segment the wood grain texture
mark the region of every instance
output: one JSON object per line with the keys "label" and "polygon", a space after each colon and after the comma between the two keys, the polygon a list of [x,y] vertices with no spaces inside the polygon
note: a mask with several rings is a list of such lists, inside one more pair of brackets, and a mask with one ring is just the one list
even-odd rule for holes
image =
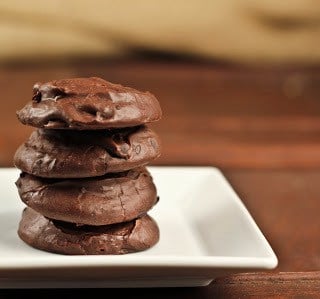
{"label": "wood grain texture", "polygon": [[293,171],[285,170],[230,170],[224,172],[227,178],[242,200],[256,221],[270,243],[279,259],[279,265],[276,271],[320,271],[320,219],[319,215],[320,207],[320,188],[319,184],[320,180],[320,170],[297,170]]}
{"label": "wood grain texture", "polygon": [[[0,69],[0,82],[2,97],[0,104],[0,166],[12,166],[12,157],[18,145],[24,141],[33,129],[19,124],[14,113],[31,98],[32,83],[66,77],[85,76],[100,76],[108,80],[153,92],[160,100],[164,115],[161,121],[150,126],[160,134],[163,144],[162,156],[151,164],[159,165],[212,165],[220,168],[243,201],[279,257],[279,265],[275,270],[258,273],[245,273],[217,278],[209,287],[201,288],[108,290],[108,296],[129,296],[135,298],[320,298],[320,216],[320,72],[320,68],[306,69],[246,69],[239,67],[225,67],[203,63],[168,61],[143,61],[86,62],[63,65],[47,65],[4,67]],[[0,290],[0,298],[38,295],[46,298],[67,297],[74,295],[98,295],[98,290]]]}
{"label": "wood grain texture", "polygon": [[191,288],[158,288],[136,289],[110,289],[106,290],[92,289],[40,289],[4,290],[0,290],[0,298],[17,298],[35,296],[38,298],[69,298],[73,296],[96,297],[101,296],[101,293],[105,293],[109,298],[113,297],[117,298],[146,299],[152,298],[156,299],[165,298],[182,298],[186,299],[203,298],[212,298],[217,299],[224,298],[233,299],[246,298],[259,299],[264,298],[281,299],[285,298],[314,299],[319,298],[320,290],[320,272],[305,272],[301,273],[283,272],[284,273],[272,274],[258,273],[233,275],[217,279],[207,287]]}
{"label": "wood grain texture", "polygon": [[249,274],[233,275],[228,277],[216,279],[212,286],[210,291],[214,294],[214,298],[318,298],[320,293],[320,272],[304,272],[300,273],[294,272],[283,272],[276,274],[265,274],[259,273]]}
{"label": "wood grain texture", "polygon": [[31,128],[20,125],[15,116],[15,111],[23,106],[31,97],[32,87],[35,82],[51,80],[57,78],[81,76],[100,76],[108,80],[152,92],[158,97],[164,112],[164,118],[151,126],[161,135],[163,143],[163,154],[153,163],[160,165],[205,165],[209,164],[229,168],[316,168],[320,166],[320,69],[250,69],[223,67],[202,63],[127,61],[112,62],[45,66],[39,65],[0,69],[0,83],[3,99],[0,103],[1,122],[7,126],[0,126],[0,166],[10,166],[15,149],[31,133]]}

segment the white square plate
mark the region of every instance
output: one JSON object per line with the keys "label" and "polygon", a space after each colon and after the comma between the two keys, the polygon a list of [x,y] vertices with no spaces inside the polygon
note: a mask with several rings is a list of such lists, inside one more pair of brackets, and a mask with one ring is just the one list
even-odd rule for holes
{"label": "white square plate", "polygon": [[143,252],[117,256],[67,256],[45,252],[30,247],[20,240],[17,234],[17,228],[24,205],[20,200],[14,183],[18,177],[19,171],[13,168],[0,168],[0,276],[0,288],[11,288],[126,287],[161,287],[204,286],[209,284],[215,277],[232,273],[268,269],[277,267],[277,258],[264,236],[237,195],[219,170],[212,167],[149,167],[158,190],[160,201],[149,213],[158,223],[160,230],[160,241],[152,248]]}

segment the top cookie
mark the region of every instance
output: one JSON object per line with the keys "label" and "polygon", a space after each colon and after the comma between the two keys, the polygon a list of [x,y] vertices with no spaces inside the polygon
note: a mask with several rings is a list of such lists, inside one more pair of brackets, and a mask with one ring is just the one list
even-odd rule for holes
{"label": "top cookie", "polygon": [[33,98],[27,105],[17,112],[18,119],[24,124],[40,128],[55,129],[75,129],[82,130],[116,128],[135,126],[159,120],[162,115],[161,108],[158,101],[155,96],[148,92],[144,92],[128,87],[111,83],[98,77],[91,77],[89,78],[77,78],[57,80],[44,83],[36,83],[33,88]]}

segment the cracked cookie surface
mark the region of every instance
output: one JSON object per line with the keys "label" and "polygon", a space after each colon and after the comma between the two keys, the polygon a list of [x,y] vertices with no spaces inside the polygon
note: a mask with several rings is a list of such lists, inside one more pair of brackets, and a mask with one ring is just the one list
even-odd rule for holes
{"label": "cracked cookie surface", "polygon": [[158,200],[156,187],[150,174],[146,168],[139,168],[125,172],[92,178],[74,179],[47,179],[38,177],[24,173],[21,174],[16,183],[21,200],[28,206],[47,217],[58,220],[75,223],[78,225],[105,225],[129,221],[140,216],[145,214],[156,204]]}
{"label": "cracked cookie surface", "polygon": [[100,176],[107,173],[127,171],[127,170],[145,165],[160,156],[161,146],[158,135],[153,131],[145,126],[137,126],[137,127],[109,130],[80,131],[68,130],[53,130],[39,129],[34,131],[26,141],[17,150],[14,156],[14,163],[16,167],[23,171],[36,176],[52,178],[78,178]]}
{"label": "cracked cookie surface", "polygon": [[77,78],[56,80],[45,83],[36,83],[33,88],[33,99],[17,112],[18,119],[24,124],[40,128],[54,129],[67,129],[86,130],[116,128],[130,127],[157,121],[161,119],[162,113],[160,105],[156,97],[149,92],[144,92],[128,87],[112,83],[97,77],[92,77],[88,78]]}
{"label": "cracked cookie surface", "polygon": [[148,215],[146,215],[128,222],[117,224],[101,226],[76,226],[75,224],[57,221],[47,218],[27,206],[23,211],[18,230],[19,237],[26,243],[35,248],[51,252],[69,255],[100,255],[115,254],[119,255],[141,251],[148,249],[157,243],[159,239],[159,229],[155,221]]}

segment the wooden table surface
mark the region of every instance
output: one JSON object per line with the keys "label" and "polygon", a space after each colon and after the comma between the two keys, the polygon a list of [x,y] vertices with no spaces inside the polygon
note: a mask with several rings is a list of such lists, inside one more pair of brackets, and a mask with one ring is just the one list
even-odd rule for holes
{"label": "wooden table surface", "polygon": [[[158,98],[165,114],[161,121],[152,125],[161,137],[163,144],[162,156],[151,164],[156,165],[212,165],[220,168],[241,198],[270,243],[279,259],[279,265],[275,270],[256,273],[244,273],[217,278],[207,287],[198,288],[106,290],[104,294],[140,298],[320,298],[320,87],[320,68],[298,68],[262,67],[250,68],[201,62],[172,60],[140,60],[70,62],[66,64],[45,64],[6,66],[0,68],[1,99],[0,104],[0,166],[12,166],[12,157],[18,145],[24,141],[33,129],[20,124],[15,117],[15,111],[20,108],[30,99],[33,82],[76,76],[100,76],[108,80],[153,92]],[[0,290],[0,297],[32,295],[36,293],[46,298],[60,297],[81,294],[93,296],[97,290]]]}

